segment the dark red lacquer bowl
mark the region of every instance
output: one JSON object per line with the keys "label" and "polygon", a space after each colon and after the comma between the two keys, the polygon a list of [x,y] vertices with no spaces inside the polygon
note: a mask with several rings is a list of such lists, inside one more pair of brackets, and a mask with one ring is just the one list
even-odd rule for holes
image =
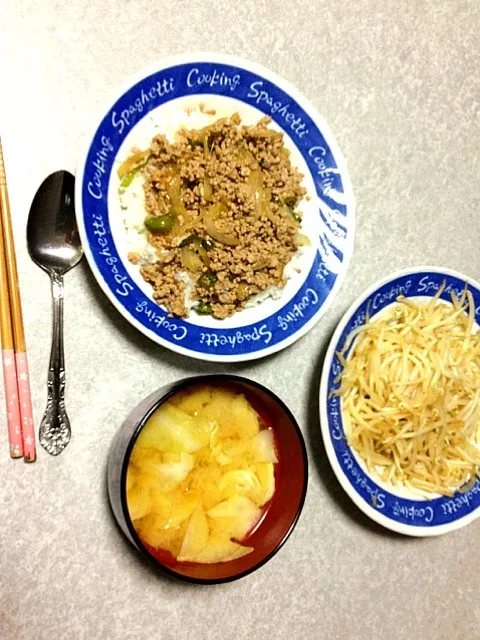
{"label": "dark red lacquer bowl", "polygon": [[[304,503],[308,479],[308,465],[305,444],[297,422],[288,408],[273,392],[256,382],[235,375],[209,375],[185,379],[166,386],[150,395],[130,413],[113,441],[108,462],[108,491],[113,512],[122,531],[133,545],[156,566],[173,576],[191,582],[204,584],[228,582],[246,576],[267,562],[283,545],[296,525]],[[279,461],[275,468],[276,490],[261,522],[244,542],[254,548],[253,552],[237,560],[214,564],[182,563],[151,550],[143,542],[135,530],[128,514],[126,498],[126,474],[130,455],[139,433],[150,416],[160,405],[176,393],[189,387],[190,386],[207,385],[225,387],[244,394],[265,421],[270,423],[274,432]]]}

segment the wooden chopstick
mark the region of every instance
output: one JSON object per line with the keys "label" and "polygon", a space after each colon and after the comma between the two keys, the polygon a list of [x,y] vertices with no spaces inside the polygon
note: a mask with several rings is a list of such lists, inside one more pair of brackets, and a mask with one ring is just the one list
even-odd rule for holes
{"label": "wooden chopstick", "polygon": [[[13,395],[17,395],[21,420],[21,429],[24,461],[29,462],[34,462],[36,458],[35,436],[28,371],[28,367],[19,286],[12,227],[2,147],[0,139],[0,215],[2,236],[1,251],[4,256],[7,283],[8,287],[11,328],[13,339],[13,348],[15,353],[16,379],[17,393],[12,395],[9,401],[14,400]],[[2,319],[4,314],[3,303],[2,304]]]}

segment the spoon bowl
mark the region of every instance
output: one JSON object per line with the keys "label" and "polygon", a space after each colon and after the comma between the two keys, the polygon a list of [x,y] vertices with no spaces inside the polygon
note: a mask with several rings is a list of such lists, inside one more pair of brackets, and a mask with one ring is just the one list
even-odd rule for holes
{"label": "spoon bowl", "polygon": [[37,265],[48,273],[54,271],[59,274],[65,274],[81,260],[83,253],[76,224],[74,204],[74,189],[75,179],[73,175],[66,171],[59,171],[52,174],[42,183],[33,200],[27,225],[27,240],[28,248],[31,258]]}

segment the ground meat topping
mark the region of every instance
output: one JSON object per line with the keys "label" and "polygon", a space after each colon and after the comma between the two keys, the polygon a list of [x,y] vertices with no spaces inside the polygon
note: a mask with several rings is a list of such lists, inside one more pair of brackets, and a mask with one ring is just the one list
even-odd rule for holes
{"label": "ground meat topping", "polygon": [[[152,140],[148,159],[140,169],[144,176],[146,228],[149,232],[149,242],[169,258],[141,267],[141,275],[153,287],[155,300],[166,307],[170,315],[187,316],[185,273],[190,275],[192,300],[198,301],[198,312],[210,313],[217,318],[225,318],[244,308],[249,298],[272,287],[284,287],[283,269],[297,251],[297,237],[302,217],[295,209],[306,192],[301,183],[302,175],[293,167],[281,133],[269,128],[269,118],[264,118],[252,126],[243,126],[238,113],[198,130],[180,130],[174,143],[170,143],[164,135],[157,135]],[[138,262],[138,256],[131,254],[131,262]]]}

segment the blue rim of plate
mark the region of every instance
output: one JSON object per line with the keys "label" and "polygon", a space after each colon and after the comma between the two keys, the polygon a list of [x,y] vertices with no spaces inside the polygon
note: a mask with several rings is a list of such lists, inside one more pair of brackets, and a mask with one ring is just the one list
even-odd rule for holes
{"label": "blue rim of plate", "polygon": [[[344,160],[329,129],[312,105],[288,82],[261,66],[237,57],[220,54],[200,53],[169,58],[142,71],[128,81],[101,112],[102,116],[86,143],[77,168],[76,195],[77,222],[85,253],[96,279],[112,303],[129,322],[156,342],[179,353],[206,360],[221,361],[239,361],[262,357],[286,347],[307,332],[331,304],[345,276],[353,248],[354,222],[353,194]],[[117,251],[108,216],[108,189],[116,154],[125,138],[135,125],[152,110],[173,99],[197,94],[222,95],[235,98],[258,109],[271,117],[293,140],[307,164],[312,176],[319,201],[319,222],[327,227],[327,233],[320,233],[320,244],[326,255],[334,255],[340,268],[335,271],[328,268],[319,250],[308,274],[295,295],[278,311],[254,323],[234,328],[206,328],[181,319],[172,318],[139,288],[125,268],[126,257],[122,258]],[[340,231],[344,241],[343,252],[330,239]],[[342,224],[332,221],[324,211],[333,211]]]}
{"label": "blue rim of plate", "polygon": [[[410,499],[396,495],[386,489],[384,485],[378,484],[359,462],[358,458],[346,441],[341,412],[341,399],[330,394],[340,385],[334,381],[343,368],[336,354],[343,346],[347,337],[353,329],[364,324],[368,306],[370,318],[395,301],[398,295],[409,297],[423,296],[432,297],[446,280],[446,287],[440,298],[450,301],[450,291],[460,296],[467,282],[475,302],[475,320],[480,325],[480,284],[468,277],[449,269],[426,266],[395,272],[373,285],[350,307],[333,335],[325,358],[320,389],[320,422],[327,455],[337,477],[347,494],[364,513],[378,523],[398,533],[416,536],[429,536],[443,534],[464,526],[480,516],[480,478],[467,493],[456,492],[453,497],[440,497],[429,500]],[[354,345],[354,341],[346,353],[347,357]]]}

